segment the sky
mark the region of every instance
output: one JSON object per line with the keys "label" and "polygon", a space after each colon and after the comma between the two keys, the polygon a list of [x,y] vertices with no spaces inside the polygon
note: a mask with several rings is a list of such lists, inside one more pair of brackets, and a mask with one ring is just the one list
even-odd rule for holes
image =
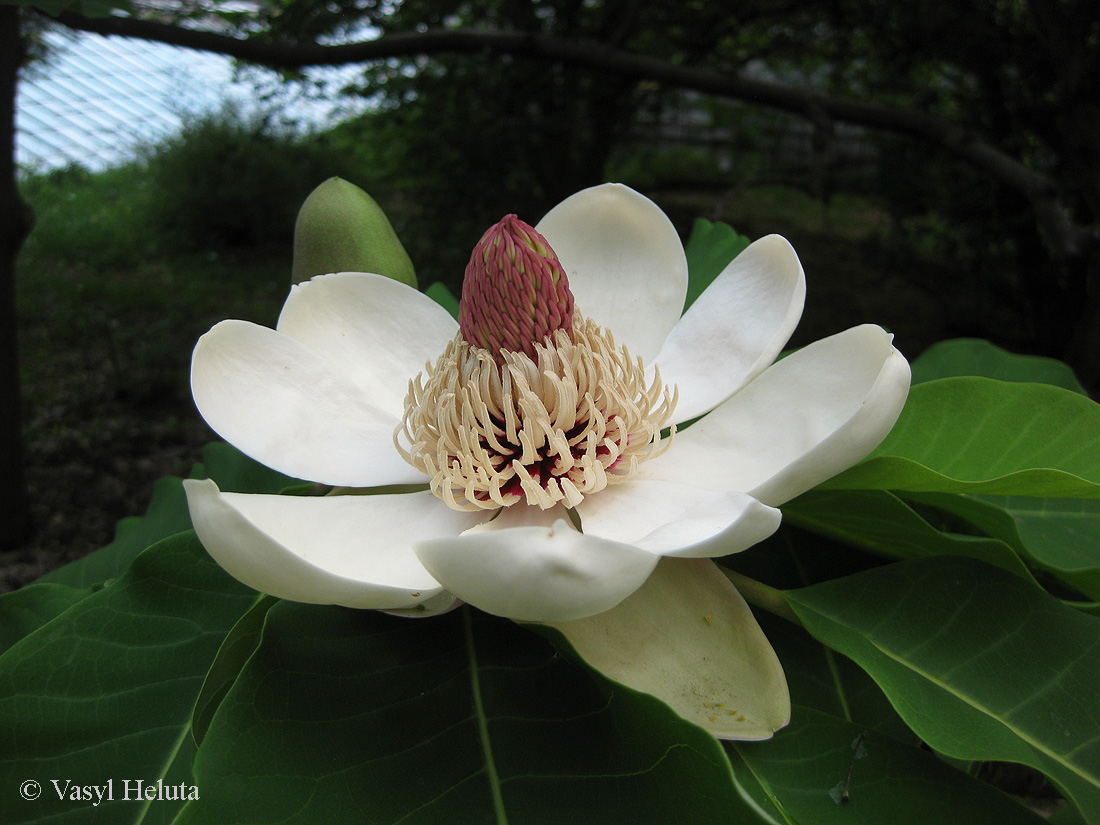
{"label": "sky", "polygon": [[[49,32],[45,35],[55,53],[45,65],[34,66],[21,75],[16,97],[17,162],[22,169],[42,171],[76,162],[94,171],[131,160],[139,147],[178,132],[185,118],[216,110],[231,101],[245,113],[264,109],[251,82],[234,80],[234,64],[229,58],[147,41],[82,33]],[[339,114],[331,94],[326,101],[310,100],[300,94],[284,106],[283,113],[306,126],[328,123]],[[312,75],[331,89],[356,72],[355,66],[317,71]]]}

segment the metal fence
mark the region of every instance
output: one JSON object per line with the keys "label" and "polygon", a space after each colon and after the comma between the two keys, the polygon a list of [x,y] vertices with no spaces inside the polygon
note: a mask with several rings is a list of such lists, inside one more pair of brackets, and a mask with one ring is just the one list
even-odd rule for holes
{"label": "metal fence", "polygon": [[[44,34],[52,54],[45,63],[29,66],[21,75],[17,93],[16,128],[16,160],[22,169],[39,171],[77,163],[94,171],[134,159],[139,149],[178,132],[186,118],[207,113],[231,102],[246,112],[262,109],[252,81],[264,73],[254,68],[246,80],[236,80],[233,61],[225,57],[137,39],[51,31]],[[354,66],[340,70],[322,70],[312,75],[309,86],[280,96],[280,105],[296,122],[308,124],[330,121],[336,106],[336,89],[358,72]],[[353,111],[365,109],[365,102],[344,104]]]}

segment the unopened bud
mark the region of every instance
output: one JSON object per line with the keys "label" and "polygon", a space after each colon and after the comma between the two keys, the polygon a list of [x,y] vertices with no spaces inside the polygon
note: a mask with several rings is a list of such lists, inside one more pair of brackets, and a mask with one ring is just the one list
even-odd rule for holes
{"label": "unopened bud", "polygon": [[364,190],[338,177],[333,177],[318,186],[307,198],[300,210],[295,227],[292,283],[299,283],[317,275],[348,271],[370,272],[386,276],[416,288],[417,283],[413,264],[381,208]]}
{"label": "unopened bud", "polygon": [[544,237],[514,215],[509,215],[487,230],[475,247],[465,271],[459,314],[460,331],[469,344],[488,350],[501,363],[501,351],[522,352],[534,358],[536,344],[541,344],[557,330],[572,331],[573,298],[564,269]]}

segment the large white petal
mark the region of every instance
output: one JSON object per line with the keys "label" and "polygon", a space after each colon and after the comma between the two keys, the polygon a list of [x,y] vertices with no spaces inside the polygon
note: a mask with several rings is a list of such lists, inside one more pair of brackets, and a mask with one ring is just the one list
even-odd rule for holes
{"label": "large white petal", "polygon": [[505,508],[494,522],[456,537],[422,542],[417,549],[418,557],[431,574],[456,596],[487,612],[522,621],[566,621],[605,611],[624,599],[644,582],[660,557],[632,546],[580,533],[564,517],[541,525],[563,512],[558,508],[545,514],[530,506]]}
{"label": "large white petal", "polygon": [[753,243],[734,259],[692,305],[670,333],[655,361],[664,382],[678,386],[679,398],[675,413],[675,423],[695,418],[716,407],[773,362],[792,334],[802,314],[806,291],[804,271],[793,248],[782,236],[770,235]]}
{"label": "large white petal", "polygon": [[605,184],[580,191],[553,208],[536,226],[558,256],[567,275],[578,313],[610,329],[618,344],[625,344],[633,355],[647,363],[655,356],[682,312],[687,289],[687,264],[683,247],[675,228],[657,205],[644,196],[621,184]]}
{"label": "large white petal", "polygon": [[705,728],[720,739],[765,740],[790,721],[790,698],[781,665],[743,598],[711,561],[704,559],[665,559],[642,587],[612,610],[575,622],[553,623],[583,659],[612,679],[662,699],[682,717]]}
{"label": "large white petal", "polygon": [[862,325],[814,343],[774,364],[725,403],[676,436],[670,451],[646,464],[645,470],[652,476],[732,492],[745,491],[766,504],[777,506],[858,462],[883,440],[899,416],[910,387],[910,369],[906,360],[892,345],[892,336],[875,325]]}
{"label": "large white petal", "polygon": [[217,433],[257,461],[289,475],[327,484],[360,487],[423,482],[427,477],[403,460],[392,443],[392,433],[399,423],[398,417],[370,403],[356,382],[332,368],[323,357],[303,343],[268,328],[242,321],[222,321],[199,339],[192,356],[191,383],[193,397],[202,416]]}
{"label": "large white petal", "polygon": [[731,493],[641,477],[608,488],[585,499],[577,508],[584,533],[634,545],[658,554],[685,557],[711,557],[740,552],[770,536],[780,525],[781,512],[741,493]]}
{"label": "large white petal", "polygon": [[188,480],[184,482],[193,525],[207,552],[231,575],[256,590],[293,601],[375,609],[407,608],[426,603],[434,607],[445,601],[442,587],[421,565],[412,547],[417,541],[460,532],[473,524],[478,516],[449,509],[429,492],[392,495],[305,497],[222,493],[211,480]]}
{"label": "large white petal", "polygon": [[387,277],[368,273],[346,272],[317,277],[293,287],[280,315],[277,327],[279,331],[308,345],[359,386],[368,401],[397,417],[402,415],[409,380],[424,369],[426,362],[436,360],[457,331],[457,323],[441,306],[413,288]]}

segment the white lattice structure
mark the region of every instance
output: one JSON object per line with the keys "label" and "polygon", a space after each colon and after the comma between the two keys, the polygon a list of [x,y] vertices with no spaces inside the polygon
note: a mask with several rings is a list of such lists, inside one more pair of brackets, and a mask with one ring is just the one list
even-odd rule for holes
{"label": "white lattice structure", "polygon": [[[234,82],[234,66],[229,58],[148,41],[80,33],[49,32],[45,35],[55,54],[46,64],[32,67],[21,75],[17,96],[17,162],[25,169],[47,169],[74,163],[96,170],[133,159],[138,146],[153,143],[178,131],[184,118],[219,108],[230,100],[246,111],[258,108],[252,83]],[[323,101],[301,97],[286,105],[287,114],[306,123],[321,123],[333,117],[333,97]],[[355,67],[313,73],[333,89],[358,72]]]}

